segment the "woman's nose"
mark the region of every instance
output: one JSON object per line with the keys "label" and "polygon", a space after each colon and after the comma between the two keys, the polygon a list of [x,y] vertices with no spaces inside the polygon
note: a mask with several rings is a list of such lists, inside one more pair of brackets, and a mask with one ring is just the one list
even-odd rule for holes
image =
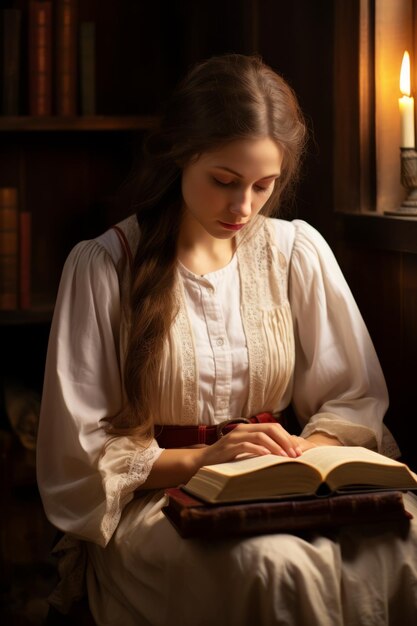
{"label": "woman's nose", "polygon": [[249,191],[244,193],[240,193],[234,197],[230,205],[230,212],[234,214],[239,216],[246,217],[250,216],[252,209],[251,195]]}

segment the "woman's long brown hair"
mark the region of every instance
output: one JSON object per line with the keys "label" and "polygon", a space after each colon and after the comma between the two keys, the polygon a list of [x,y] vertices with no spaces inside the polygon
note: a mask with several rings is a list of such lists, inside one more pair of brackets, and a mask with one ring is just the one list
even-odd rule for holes
{"label": "woman's long brown hair", "polygon": [[261,211],[266,215],[278,208],[281,195],[295,178],[305,143],[305,126],[296,97],[288,84],[258,57],[233,54],[210,58],[194,67],[173,93],[162,114],[160,124],[144,144],[144,162],[134,181],[134,205],[140,232],[140,239],[133,266],[131,289],[131,327],[124,372],[124,384],[128,403],[119,414],[109,419],[109,431],[118,434],[132,434],[147,438],[153,436],[153,425],[160,421],[158,413],[158,396],[165,391],[158,388],[160,363],[165,341],[176,314],[174,287],[176,278],[177,244],[182,216],[181,175],[184,167],[199,155],[238,139],[268,137],[274,140],[283,152],[282,172],[272,195]]}

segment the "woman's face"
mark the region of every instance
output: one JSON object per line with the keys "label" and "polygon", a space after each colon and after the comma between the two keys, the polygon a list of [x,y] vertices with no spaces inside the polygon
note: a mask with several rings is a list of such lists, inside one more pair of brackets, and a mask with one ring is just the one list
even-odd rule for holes
{"label": "woman's face", "polygon": [[243,229],[259,212],[272,194],[276,179],[280,176],[282,160],[282,151],[269,137],[260,139],[247,139],[234,141],[216,150],[204,153],[184,168],[182,176],[183,216],[183,225],[189,234],[199,237],[206,235],[219,239],[232,238],[238,231]]}

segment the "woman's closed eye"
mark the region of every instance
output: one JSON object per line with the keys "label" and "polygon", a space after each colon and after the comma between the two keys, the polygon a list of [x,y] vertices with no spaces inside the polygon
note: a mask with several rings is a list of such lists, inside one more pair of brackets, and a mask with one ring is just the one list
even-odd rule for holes
{"label": "woman's closed eye", "polygon": [[266,186],[259,185],[255,184],[254,187],[254,189],[258,192],[264,193],[269,192],[272,185],[273,184],[269,184]]}
{"label": "woman's closed eye", "polygon": [[218,185],[224,187],[233,185],[236,181],[230,180],[224,180],[213,177],[213,182]]}
{"label": "woman's closed eye", "polygon": [[[217,185],[222,187],[226,187],[235,185],[239,184],[238,181],[220,179],[216,177],[213,177],[213,182]],[[274,183],[270,183],[266,185],[254,184],[253,187],[256,192],[265,193],[269,191],[271,186]]]}

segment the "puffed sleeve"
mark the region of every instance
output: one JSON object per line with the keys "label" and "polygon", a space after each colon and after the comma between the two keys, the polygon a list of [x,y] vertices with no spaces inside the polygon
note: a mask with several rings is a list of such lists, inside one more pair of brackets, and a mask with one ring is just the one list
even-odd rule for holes
{"label": "puffed sleeve", "polygon": [[[308,436],[315,432],[321,432],[338,437],[344,445],[358,445],[381,450],[384,432],[384,442],[390,437],[382,423],[388,404],[387,388],[375,350],[355,301],[330,248],[321,235],[311,226],[300,220],[294,220],[295,238],[290,264],[290,282],[289,291],[294,323],[296,352],[293,394],[293,406],[303,429],[302,436]],[[391,454],[397,447],[391,436]]]}
{"label": "puffed sleeve", "polygon": [[129,437],[108,438],[103,420],[119,411],[123,400],[119,340],[121,315],[119,278],[111,256],[97,240],[78,243],[69,255],[63,270],[49,338],[37,447],[37,471],[39,487],[46,514],[53,525],[75,537],[106,545],[116,527],[124,506],[132,499],[134,490],[145,480],[160,451],[155,442],[143,449]]}

